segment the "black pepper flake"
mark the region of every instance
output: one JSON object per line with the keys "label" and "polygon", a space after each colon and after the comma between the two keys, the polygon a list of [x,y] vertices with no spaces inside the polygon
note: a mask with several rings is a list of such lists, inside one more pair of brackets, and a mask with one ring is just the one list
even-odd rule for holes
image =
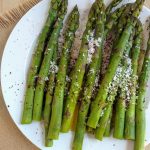
{"label": "black pepper flake", "polygon": [[8,73],[11,75],[11,72]]}
{"label": "black pepper flake", "polygon": [[8,108],[11,106],[7,105]]}
{"label": "black pepper flake", "polygon": [[147,18],[146,23],[150,21],[148,20]]}
{"label": "black pepper flake", "polygon": [[13,85],[9,87],[9,89],[13,88]]}

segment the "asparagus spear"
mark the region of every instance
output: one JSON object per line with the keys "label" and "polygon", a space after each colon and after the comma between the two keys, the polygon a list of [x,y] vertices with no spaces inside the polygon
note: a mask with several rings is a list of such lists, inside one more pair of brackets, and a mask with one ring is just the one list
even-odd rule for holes
{"label": "asparagus spear", "polygon": [[[113,27],[114,26],[118,23],[119,18],[121,17],[123,13],[125,14],[130,12],[135,5],[131,3],[124,5],[123,6],[119,8],[115,11],[108,16],[110,17],[107,17],[107,19],[105,27],[105,35],[107,38],[107,35],[111,30]],[[123,17],[122,18],[123,20]]]}
{"label": "asparagus spear", "polygon": [[31,66],[28,75],[27,82],[27,86],[25,98],[23,114],[21,123],[24,124],[28,124],[32,122],[33,103],[34,95],[35,83],[36,77],[40,67],[43,55],[48,38],[48,35],[49,37],[52,30],[52,27],[57,17],[58,11],[60,7],[61,3],[61,0],[52,0],[51,3],[51,7],[50,9],[48,18],[44,27],[39,37],[39,38],[36,50],[34,55],[33,56]]}
{"label": "asparagus spear", "polygon": [[[107,35],[112,28],[113,26],[117,24],[117,20],[123,15],[121,14],[126,14],[127,12],[129,16],[129,14],[136,17],[140,12],[142,8],[143,4],[145,0],[136,0],[136,2],[134,3],[129,3],[125,5],[123,5],[123,6],[119,8],[108,16],[107,19],[105,32],[105,36],[107,36]],[[138,8],[136,9],[138,10],[134,11],[136,7]],[[117,0],[115,1],[119,1],[121,0]]]}
{"label": "asparagus spear", "polygon": [[53,54],[55,46],[57,45],[59,35],[63,25],[63,20],[65,16],[67,9],[67,0],[64,0],[60,11],[58,15],[58,19],[56,23],[50,39],[47,46],[45,53],[44,59],[43,59],[39,74],[39,75],[36,87],[34,101],[33,118],[34,120],[39,121],[41,118],[42,110],[43,100],[45,84],[45,79],[46,81],[49,72],[50,64]]}
{"label": "asparagus spear", "polygon": [[136,27],[136,38],[134,42],[134,47],[133,47],[131,52],[132,54],[131,59],[132,57],[132,72],[131,79],[132,85],[130,91],[131,92],[130,99],[129,103],[126,110],[125,123],[125,138],[128,139],[134,140],[135,138],[135,109],[136,93],[137,77],[138,60],[140,51],[141,44],[142,30],[142,24],[139,22]]}
{"label": "asparagus spear", "polygon": [[[122,79],[119,86],[119,99],[117,100],[116,107],[116,112],[114,126],[114,137],[121,139],[123,138],[124,132],[124,127],[125,111],[126,103],[126,99],[129,100],[128,95],[125,93],[128,93],[129,89],[129,84],[131,80],[130,81],[131,77],[131,75],[130,77],[132,71],[131,68],[131,59],[128,58],[128,54],[125,56],[127,60],[126,64],[123,64],[125,68],[122,76]],[[132,44],[133,42],[133,37],[131,40]],[[132,46],[132,45],[131,43],[130,50]],[[129,54],[129,51],[128,52]]]}
{"label": "asparagus spear", "polygon": [[86,63],[87,65],[88,49],[88,41],[90,37],[92,32],[93,32],[95,21],[95,16],[94,18],[95,10],[96,6],[99,1],[100,0],[96,0],[96,1],[92,6],[91,10],[88,17],[88,21],[86,27],[86,29],[84,33],[82,38],[82,42],[79,54],[79,56],[76,63],[74,70],[73,69],[72,80],[70,86],[69,92],[66,98],[66,103],[65,103],[63,116],[62,125],[61,131],[64,132],[68,132],[70,128],[73,115],[75,108],[82,84],[85,71]]}
{"label": "asparagus spear", "polygon": [[[124,88],[127,88],[127,84],[128,85],[126,81],[124,80],[125,81],[121,88],[119,100],[117,102],[116,111],[115,122],[114,135],[113,133],[114,137],[121,139],[123,138],[124,134],[124,128],[125,116],[126,102],[125,100],[127,95],[126,94],[127,91],[124,90]],[[133,11],[133,15],[134,17],[138,16],[142,8],[142,6],[144,1],[140,1],[138,0],[135,2],[136,6],[136,11]]]}
{"label": "asparagus spear", "polygon": [[123,55],[123,53],[125,49],[125,45],[126,45],[128,41],[133,28],[133,23],[128,22],[127,26],[123,32],[119,40],[114,49],[113,54],[110,59],[110,64],[109,62],[108,68],[103,79],[102,80],[101,85],[99,89],[96,97],[92,104],[91,109],[90,115],[88,120],[87,125],[93,128],[96,128],[97,125],[100,117],[101,112],[103,108],[104,106],[105,108],[105,102],[107,97],[108,91],[108,87],[114,76],[117,68]]}
{"label": "asparagus spear", "polygon": [[[130,77],[131,73],[131,63],[130,61],[129,65],[125,71],[123,77],[123,81],[122,79],[121,85],[119,89],[119,94],[116,106],[116,111],[115,118],[114,127],[114,131],[113,135],[115,138],[122,139],[124,136],[124,129],[125,117],[126,101],[130,100],[129,99],[129,98],[127,99],[129,89],[129,85],[131,76]],[[129,78],[128,76],[129,73]]]}
{"label": "asparagus spear", "polygon": [[107,122],[106,128],[104,134],[105,137],[109,137],[110,136],[111,128],[112,120],[113,106],[112,106],[110,111],[109,118]]}
{"label": "asparagus spear", "polygon": [[71,13],[68,19],[66,32],[65,35],[65,41],[64,46],[62,51],[62,55],[60,59],[59,66],[59,70],[56,79],[56,83],[53,100],[52,105],[52,111],[50,123],[48,135],[48,138],[53,139],[58,139],[61,126],[63,103],[65,87],[65,83],[66,77],[67,68],[69,57],[69,52],[70,50],[75,37],[75,32],[77,29],[79,25],[79,14],[77,6],[76,6]]}
{"label": "asparagus spear", "polygon": [[[115,45],[114,51],[110,59],[110,64],[109,62],[108,68],[104,77],[102,80],[102,81],[101,85],[99,89],[96,97],[92,104],[91,109],[91,111],[88,120],[87,125],[93,128],[96,128],[97,125],[100,117],[101,112],[103,108],[104,106],[105,108],[105,103],[108,93],[108,86],[111,82],[115,74],[117,68],[123,55],[124,49],[125,51],[125,46],[127,43],[129,39],[131,33],[136,23],[134,20],[136,18],[129,18],[128,21],[127,25],[122,34],[119,40],[118,39],[118,44]],[[138,3],[138,5],[135,10],[133,14],[134,17],[136,17],[138,16],[143,5],[143,1],[140,2],[142,3]]]}
{"label": "asparagus spear", "polygon": [[147,48],[147,50],[145,56],[144,62],[143,64],[142,71],[139,78],[139,84],[137,96],[138,96],[136,103],[136,126],[135,130],[136,128],[135,135],[135,143],[134,150],[144,150],[145,134],[146,123],[145,116],[145,98],[146,88],[150,73],[150,36],[149,38]]}
{"label": "asparagus spear", "polygon": [[116,7],[119,3],[123,1],[124,0],[113,0],[108,6],[106,9],[106,15],[108,16],[114,7]]}
{"label": "asparagus spear", "polygon": [[145,56],[145,54],[146,50],[142,50],[142,48],[139,55],[138,64],[138,69],[137,74],[139,77],[142,69],[142,68]]}
{"label": "asparagus spear", "polygon": [[95,137],[100,140],[102,140],[104,133],[106,129],[112,109],[114,101],[115,101],[115,97],[116,97],[119,86],[123,78],[123,74],[126,69],[128,65],[128,57],[130,50],[132,46],[133,41],[134,31],[130,37],[130,41],[129,39],[130,42],[127,43],[126,48],[124,54],[125,55],[122,59],[121,64],[117,69],[117,70],[112,82],[109,87],[109,94],[107,100],[107,104],[106,109],[105,107],[102,114],[102,118],[101,116],[99,123],[99,128],[98,126],[95,133]]}
{"label": "asparagus spear", "polygon": [[107,34],[109,33],[109,30],[110,32],[112,28],[115,23],[117,22],[118,18],[120,18],[120,17],[125,9],[127,7],[125,6],[121,6],[123,7],[119,8],[114,12],[110,15],[106,22],[105,29],[105,35],[107,38]]}
{"label": "asparagus spear", "polygon": [[54,49],[53,60],[50,68],[50,72],[48,84],[48,87],[46,95],[44,110],[43,115],[45,130],[45,146],[47,147],[51,147],[53,145],[53,141],[48,139],[47,137],[49,124],[51,113],[51,106],[52,102],[53,94],[55,83],[55,79],[57,68],[55,65],[57,62],[56,63],[57,59],[57,53],[58,45],[56,45],[56,47]]}
{"label": "asparagus spear", "polygon": [[104,110],[103,111],[102,115],[100,119],[100,121],[97,128],[95,132],[95,135],[96,139],[101,140],[103,139],[104,132],[106,131],[106,127],[108,123],[111,111],[112,111],[112,106],[114,101],[117,94],[119,84],[121,79],[121,75],[123,71],[122,66],[119,66],[117,69],[116,74],[112,82],[113,83],[112,86],[113,88],[111,89],[111,93],[108,97],[107,104]]}
{"label": "asparagus spear", "polygon": [[[103,43],[104,33],[105,13],[105,9],[104,4],[103,6],[99,8],[98,12],[96,14],[96,20],[97,18],[96,26],[96,30],[95,41],[98,42],[96,46],[96,50],[92,58],[92,61],[89,67],[88,73],[86,78],[85,85],[83,90],[83,94],[81,100],[81,104],[79,110],[77,122],[73,144],[73,150],[81,150],[82,148],[83,140],[86,127],[86,119],[89,108],[93,90],[95,84],[96,76],[99,72],[100,66],[101,68],[102,52]],[[102,13],[99,13],[100,12]]]}

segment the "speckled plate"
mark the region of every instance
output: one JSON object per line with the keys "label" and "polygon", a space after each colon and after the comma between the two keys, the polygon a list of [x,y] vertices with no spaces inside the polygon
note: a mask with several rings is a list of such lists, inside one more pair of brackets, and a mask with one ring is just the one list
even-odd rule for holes
{"label": "speckled plate", "polygon": [[[15,123],[23,134],[34,144],[38,147],[43,150],[50,149],[44,147],[44,132],[43,125],[38,122],[34,122],[29,125],[21,125],[20,121],[21,119],[25,90],[27,73],[31,59],[32,54],[35,46],[36,40],[40,32],[45,21],[46,17],[48,13],[48,8],[49,0],[44,0],[30,10],[19,22],[14,29],[9,38],[5,47],[5,48],[2,60],[1,69],[1,81],[3,94],[6,105],[11,116]],[[83,150],[90,150],[92,149],[97,150],[101,149],[106,150],[133,150],[133,142],[129,141],[122,140],[118,140],[111,138],[105,138],[101,143],[92,137],[85,135],[84,145],[83,146]],[[59,140],[55,141],[53,146],[51,150],[71,150],[71,144],[73,137],[73,133],[71,132],[67,134],[60,134]],[[69,0],[69,13],[74,5],[78,4],[81,12],[82,12],[91,6],[92,1],[88,0]],[[147,118],[147,123],[146,144],[150,142],[150,119],[148,114],[150,114],[150,107],[146,110]],[[146,19],[150,14],[150,10],[144,7],[142,13],[140,17],[142,22],[145,23]],[[108,3],[110,0],[105,1]],[[148,93],[147,98],[148,100]],[[149,90],[150,92],[150,87]]]}

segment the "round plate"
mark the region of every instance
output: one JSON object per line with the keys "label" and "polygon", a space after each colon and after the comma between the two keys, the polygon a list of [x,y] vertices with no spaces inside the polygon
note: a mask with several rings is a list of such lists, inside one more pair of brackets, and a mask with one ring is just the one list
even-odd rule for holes
{"label": "round plate", "polygon": [[[12,118],[18,127],[25,136],[38,147],[43,150],[49,149],[44,146],[44,133],[43,124],[38,122],[34,122],[29,125],[21,125],[20,121],[21,119],[26,83],[27,72],[30,64],[31,58],[36,42],[38,36],[46,19],[48,12],[49,0],[44,0],[30,10],[19,22],[14,29],[9,38],[6,45],[3,55],[1,67],[1,80],[3,96],[9,112]],[[87,135],[85,135],[83,150],[90,150],[92,149],[97,150],[101,149],[110,150],[133,150],[133,142],[124,140],[118,140],[111,138],[106,138],[101,142]],[[73,137],[73,133],[71,132],[66,134],[60,134],[59,140],[55,141],[53,146],[50,150],[67,150],[71,149],[71,145]],[[92,1],[88,0],[69,0],[68,12],[70,12],[75,4],[78,4],[80,11],[82,12],[91,6]],[[150,113],[150,107],[147,112],[147,131],[146,136],[147,143],[150,143],[150,119],[148,116]],[[150,14],[150,9],[144,8],[140,17],[142,22],[144,23]],[[109,0],[107,0],[108,4]]]}

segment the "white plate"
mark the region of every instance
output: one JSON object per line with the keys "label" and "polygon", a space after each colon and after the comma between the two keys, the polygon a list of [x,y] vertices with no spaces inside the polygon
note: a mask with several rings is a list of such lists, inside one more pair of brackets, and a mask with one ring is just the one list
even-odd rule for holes
{"label": "white plate", "polygon": [[[18,127],[25,136],[38,147],[43,150],[50,149],[44,147],[44,131],[42,123],[34,122],[29,125],[21,125],[20,123],[22,112],[24,97],[26,81],[27,72],[30,62],[31,58],[31,54],[33,53],[35,42],[41,30],[47,16],[49,0],[44,0],[41,2],[27,13],[19,22],[14,29],[9,38],[6,45],[3,56],[2,60],[1,69],[1,81],[3,94],[6,105],[11,116]],[[93,138],[86,135],[84,141],[83,150],[90,150],[92,149],[97,150],[101,149],[110,150],[133,150],[133,143],[128,141],[122,140],[118,140],[111,138],[106,138],[101,142]],[[54,146],[50,150],[70,150],[73,137],[73,135],[71,132],[67,134],[60,134],[59,140],[54,142]],[[79,7],[81,12],[86,9],[90,6],[92,1],[88,0],[69,0],[69,13],[76,3],[77,3]],[[147,143],[150,143],[150,119],[148,116],[150,113],[150,107],[147,111],[147,131],[146,136]],[[146,18],[150,15],[150,11],[145,7],[142,12],[141,18],[142,22],[145,22]],[[109,2],[109,0],[106,1]]]}

